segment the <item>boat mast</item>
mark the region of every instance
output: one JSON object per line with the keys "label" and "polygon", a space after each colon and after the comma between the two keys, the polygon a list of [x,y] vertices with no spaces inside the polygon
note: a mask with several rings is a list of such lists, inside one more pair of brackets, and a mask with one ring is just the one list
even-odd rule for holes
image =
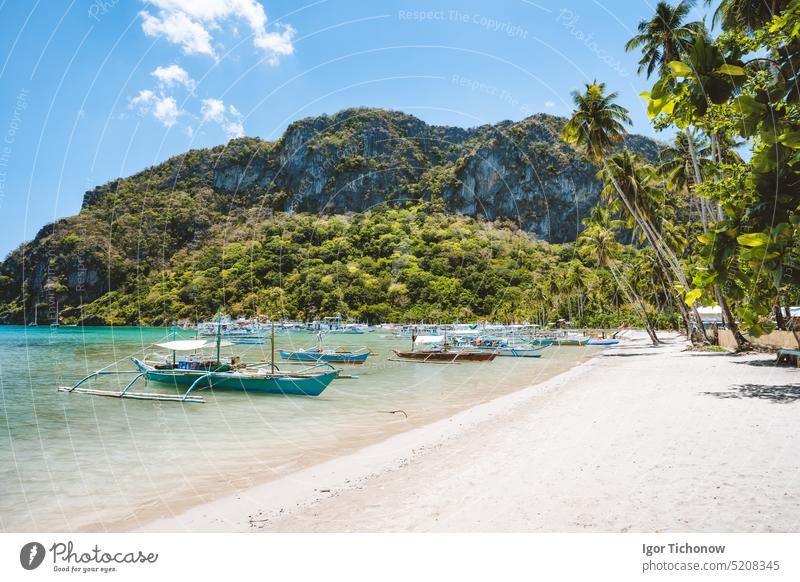
{"label": "boat mast", "polygon": [[[176,338],[176,321],[174,318],[173,323],[172,336],[173,342]],[[173,370],[176,366],[176,352],[177,351],[173,350],[173,365],[172,363]]]}
{"label": "boat mast", "polygon": [[275,372],[275,330],[274,317],[270,317],[271,323],[271,372]]}
{"label": "boat mast", "polygon": [[218,320],[216,344],[216,362],[218,366],[220,363],[220,356],[221,334],[221,311],[218,310]]}

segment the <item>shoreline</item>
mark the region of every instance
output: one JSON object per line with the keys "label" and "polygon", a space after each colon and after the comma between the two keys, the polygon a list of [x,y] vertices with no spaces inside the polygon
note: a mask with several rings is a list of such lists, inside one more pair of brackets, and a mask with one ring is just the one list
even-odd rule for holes
{"label": "shoreline", "polygon": [[771,366],[772,356],[685,352],[685,342],[673,336],[665,346],[651,347],[640,338],[602,352],[563,373],[420,428],[413,429],[351,453],[194,508],[175,517],[149,522],[136,531],[795,531],[800,523],[800,455],[793,453],[800,442],[793,402],[800,399],[800,379],[793,369]]}
{"label": "shoreline", "polygon": [[[508,393],[421,426],[406,430],[337,457],[308,466],[237,492],[229,493],[210,501],[194,505],[181,511],[178,515],[151,520],[129,531],[253,531],[264,523],[265,515],[281,516],[287,507],[298,508],[310,507],[326,497],[335,497],[340,491],[360,486],[377,475],[404,467],[413,459],[434,448],[442,447],[465,430],[478,425],[486,420],[506,413],[520,402],[535,396],[542,396],[566,383],[572,375],[590,364],[604,352],[600,351],[565,371],[542,381],[521,386]],[[247,502],[259,507],[254,514]],[[582,349],[568,347],[559,349]]]}

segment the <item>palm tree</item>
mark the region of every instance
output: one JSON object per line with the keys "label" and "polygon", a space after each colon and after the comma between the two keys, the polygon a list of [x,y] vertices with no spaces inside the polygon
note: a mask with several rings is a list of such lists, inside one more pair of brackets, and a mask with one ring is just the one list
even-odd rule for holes
{"label": "palm tree", "polygon": [[649,20],[642,20],[638,26],[638,34],[628,41],[625,46],[625,50],[629,52],[641,47],[643,55],[639,63],[638,73],[646,70],[648,79],[657,68],[662,72],[666,71],[668,63],[675,60],[680,60],[680,56],[685,52],[697,30],[704,28],[701,22],[684,23],[685,19],[695,4],[695,0],[683,0],[674,6],[662,1],[657,4],[654,16]]}
{"label": "palm tree", "polygon": [[[623,142],[626,131],[624,125],[631,123],[625,108],[614,103],[617,93],[605,94],[605,84],[596,82],[587,84],[585,93],[573,92],[574,112],[562,130],[562,138],[584,150],[589,159],[602,165],[604,176],[616,192],[626,212],[632,219],[654,251],[665,273],[670,272],[685,291],[691,288],[682,267],[674,251],[665,244],[663,238],[646,214],[642,213],[642,204],[632,199],[632,193],[622,188],[619,180],[622,176],[619,169],[612,169],[606,156],[613,146]],[[682,299],[678,300],[688,337],[693,338],[694,334],[690,316]],[[696,332],[707,342],[701,318],[695,307],[691,307]]]}
{"label": "palm tree", "polygon": [[[714,13],[712,21],[713,25],[720,24],[725,31],[741,30],[747,32],[751,32],[763,26],[773,17],[787,8],[792,0],[722,0]],[[712,4],[711,0],[706,0],[707,5]]]}
{"label": "palm tree", "polygon": [[614,279],[617,286],[625,296],[632,308],[639,313],[653,345],[657,345],[660,343],[644,302],[640,296],[620,273],[616,265],[616,257],[620,252],[622,245],[617,242],[614,231],[601,224],[590,222],[588,227],[579,236],[579,251],[583,257],[591,257],[601,269],[608,269]]}

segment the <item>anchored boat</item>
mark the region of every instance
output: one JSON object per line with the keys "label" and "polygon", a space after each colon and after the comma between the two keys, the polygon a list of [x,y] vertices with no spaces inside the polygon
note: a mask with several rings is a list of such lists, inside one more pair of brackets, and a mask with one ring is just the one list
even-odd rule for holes
{"label": "anchored boat", "polygon": [[426,362],[446,363],[467,362],[488,362],[494,360],[497,355],[494,351],[458,350],[440,349],[442,350],[404,351],[393,350],[396,356],[403,360]]}
{"label": "anchored boat", "polygon": [[[133,373],[107,370],[99,370],[87,376],[72,387],[62,386],[59,391],[85,393],[94,395],[124,398],[187,402],[206,402],[203,398],[196,396],[192,392],[205,389],[225,389],[274,394],[317,396],[339,375],[339,370],[323,361],[296,371],[284,370],[272,362],[242,363],[238,357],[231,358],[230,362],[223,362],[220,357],[220,348],[231,344],[221,342],[219,336],[216,341],[199,340],[177,340],[156,345],[171,352],[171,354],[153,354],[142,359],[131,358],[137,371]],[[132,378],[121,391],[99,390],[84,386],[87,382],[105,376],[115,374],[133,374]],[[182,394],[149,392],[135,392],[131,389],[141,379],[172,385],[177,388],[187,388]],[[200,350],[216,347],[216,356],[205,355]]]}
{"label": "anchored boat", "polygon": [[347,364],[360,365],[365,363],[371,352],[367,347],[347,350],[342,348],[328,349],[323,349],[315,347],[292,351],[280,351],[280,355],[282,359],[286,360],[308,362],[323,362],[341,364]]}

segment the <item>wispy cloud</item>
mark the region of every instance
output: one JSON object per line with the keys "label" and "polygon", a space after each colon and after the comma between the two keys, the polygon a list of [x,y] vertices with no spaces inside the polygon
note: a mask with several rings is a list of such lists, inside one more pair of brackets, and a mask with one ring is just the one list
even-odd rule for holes
{"label": "wispy cloud", "polygon": [[242,114],[232,105],[226,107],[223,101],[218,99],[209,98],[202,101],[201,113],[203,122],[213,122],[219,124],[229,138],[237,138],[244,136],[243,118]]}
{"label": "wispy cloud", "polygon": [[155,15],[144,9],[139,14],[142,19],[142,29],[148,36],[162,37],[175,44],[179,44],[185,54],[203,54],[217,58],[211,31],[221,30],[223,22],[232,21],[245,21],[252,33],[254,46],[264,51],[270,64],[277,64],[280,57],[294,53],[293,39],[296,31],[289,25],[276,25],[273,30],[267,30],[267,17],[262,5],[255,0],[143,0],[158,11]]}

